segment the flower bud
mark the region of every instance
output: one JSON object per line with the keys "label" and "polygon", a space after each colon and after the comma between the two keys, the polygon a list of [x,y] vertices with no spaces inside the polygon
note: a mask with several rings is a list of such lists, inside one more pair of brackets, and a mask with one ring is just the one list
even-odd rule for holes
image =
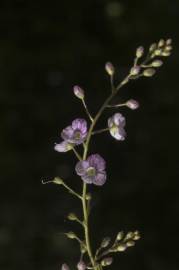
{"label": "flower bud", "polygon": [[127,101],[126,104],[127,107],[133,110],[137,109],[139,107],[139,103],[135,100],[131,99]]}
{"label": "flower bud", "polygon": [[121,252],[125,251],[127,247],[126,244],[121,244],[117,246],[117,251]]}
{"label": "flower bud", "polygon": [[167,45],[171,45],[172,43],[172,39],[167,39],[166,42]]}
{"label": "flower bud", "polygon": [[112,264],[113,260],[113,258],[111,257],[107,257],[109,258],[105,258],[101,261],[101,265],[104,266],[108,266]]}
{"label": "flower bud", "polygon": [[56,176],[52,182],[56,184],[60,184],[59,185],[63,184],[63,180],[61,178],[57,177]]}
{"label": "flower bud", "polygon": [[101,246],[102,248],[106,248],[110,243],[110,239],[111,240],[109,237],[105,237],[102,241]]}
{"label": "flower bud", "polygon": [[141,58],[143,56],[144,52],[144,48],[141,46],[137,48],[136,52],[136,56],[137,58]]}
{"label": "flower bud", "polygon": [[85,270],[86,269],[86,265],[83,261],[79,261],[81,262],[78,262],[77,267],[78,270]]}
{"label": "flower bud", "polygon": [[80,87],[76,85],[76,86],[73,87],[73,89],[75,96],[79,98],[80,99],[84,99],[84,90]]}
{"label": "flower bud", "polygon": [[68,215],[68,219],[72,221],[77,220],[77,216],[73,213],[71,213]]}
{"label": "flower bud", "polygon": [[71,232],[67,232],[69,233],[66,233],[66,236],[70,239],[75,239],[76,237],[75,233]]}
{"label": "flower bud", "polygon": [[122,231],[118,233],[116,239],[118,241],[122,240],[122,239],[124,236],[124,232]]}
{"label": "flower bud", "polygon": [[135,231],[134,234],[133,240],[139,240],[141,237],[139,231]]}
{"label": "flower bud", "polygon": [[135,245],[135,242],[131,240],[126,242],[127,247],[131,247]]}
{"label": "flower bud", "polygon": [[163,47],[165,44],[165,43],[164,39],[161,39],[158,44],[159,47]]}
{"label": "flower bud", "polygon": [[163,62],[160,60],[156,60],[154,61],[153,61],[151,65],[153,66],[151,67],[159,67],[163,65]]}
{"label": "flower bud", "polygon": [[131,68],[130,73],[130,74],[134,76],[139,74],[140,70],[140,66],[135,66]]}
{"label": "flower bud", "polygon": [[165,56],[166,57],[171,55],[171,52],[169,51],[164,51],[163,53],[162,51],[162,56]]}
{"label": "flower bud", "polygon": [[149,51],[152,52],[157,48],[157,44],[155,43],[154,43],[150,46]]}
{"label": "flower bud", "polygon": [[115,71],[113,64],[109,62],[108,61],[105,65],[105,69],[108,74],[108,75],[113,76]]}
{"label": "flower bud", "polygon": [[162,55],[162,50],[160,49],[156,49],[155,51],[155,55],[158,56]]}
{"label": "flower bud", "polygon": [[89,193],[86,194],[86,199],[87,201],[91,200],[91,194]]}
{"label": "flower bud", "polygon": [[169,45],[165,47],[165,51],[171,51],[172,50],[172,46],[170,45]]}
{"label": "flower bud", "polygon": [[147,68],[149,69],[144,70],[143,75],[146,77],[152,77],[155,73],[156,72],[155,69],[151,68]]}
{"label": "flower bud", "polygon": [[68,265],[64,263],[63,265],[62,263],[61,270],[70,270],[69,266]]}
{"label": "flower bud", "polygon": [[126,239],[132,239],[134,237],[134,233],[132,232],[128,232],[125,238]]}

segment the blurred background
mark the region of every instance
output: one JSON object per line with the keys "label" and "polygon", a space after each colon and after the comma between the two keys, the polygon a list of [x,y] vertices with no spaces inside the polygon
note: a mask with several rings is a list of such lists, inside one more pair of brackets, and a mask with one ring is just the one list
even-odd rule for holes
{"label": "blurred background", "polygon": [[[178,173],[178,124],[179,110],[178,73],[179,65],[178,32],[179,0],[153,0],[149,1],[139,0],[114,0],[44,1],[2,0],[0,4],[0,128],[1,170],[0,207],[0,269],[5,270],[43,270],[60,269],[61,263],[66,262],[74,269],[79,257],[79,248],[77,243],[65,238],[63,232],[71,230],[81,232],[78,226],[67,221],[66,216],[71,211],[81,215],[79,203],[61,188],[52,184],[48,185],[41,185],[41,179],[51,179],[57,175],[63,177],[69,185],[80,192],[81,184],[73,169],[76,163],[73,153],[61,154],[54,151],[54,143],[61,141],[60,133],[75,117],[86,117],[81,102],[73,95],[72,86],[79,83],[85,90],[90,112],[95,113],[109,92],[109,81],[104,69],[105,61],[111,61],[117,69],[116,80],[121,80],[127,73],[133,61],[136,47],[142,45],[148,48],[150,44],[162,38],[172,38],[174,47],[172,56],[168,58],[155,76],[151,78],[142,78],[127,85],[120,93],[115,102],[125,101],[130,98],[136,98],[142,106],[136,111],[121,109],[127,121],[127,137],[125,142],[116,142],[108,133],[95,136],[91,148],[91,153],[99,152],[107,161],[108,180],[102,188],[90,186],[89,191],[93,193],[91,220],[91,232],[96,236],[93,240],[93,250],[105,235],[114,238],[118,231],[140,230],[142,237],[135,247],[117,255],[111,269],[173,270],[178,269],[179,218]],[[115,110],[105,112],[98,126],[103,128],[107,119]]]}

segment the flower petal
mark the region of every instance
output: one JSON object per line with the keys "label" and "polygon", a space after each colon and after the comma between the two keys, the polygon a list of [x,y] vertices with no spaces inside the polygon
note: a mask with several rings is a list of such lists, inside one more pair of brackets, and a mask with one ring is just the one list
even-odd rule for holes
{"label": "flower petal", "polygon": [[112,136],[113,137],[117,140],[121,140],[121,141],[125,140],[126,134],[125,130],[123,129],[125,128],[120,127],[122,128],[115,127],[110,129],[110,133]]}
{"label": "flower petal", "polygon": [[96,171],[101,171],[105,170],[106,164],[105,160],[98,154],[92,154],[94,155],[90,155],[87,160],[89,162],[90,166],[95,168],[98,170]]}
{"label": "flower petal", "polygon": [[117,113],[113,115],[113,120],[115,125],[122,127],[124,127],[126,123],[125,119],[121,113]]}
{"label": "flower petal", "polygon": [[93,184],[100,186],[102,186],[106,181],[106,177],[107,179],[106,174],[106,172],[99,172],[93,180]]}
{"label": "flower petal", "polygon": [[54,148],[55,151],[60,152],[66,152],[72,149],[73,146],[65,141],[64,141],[60,143],[55,145]]}
{"label": "flower petal", "polygon": [[70,126],[66,127],[66,128],[62,130],[61,136],[63,139],[68,141],[69,140],[73,137],[74,131],[71,126]]}
{"label": "flower petal", "polygon": [[82,176],[86,174],[86,171],[89,167],[89,162],[87,161],[79,161],[76,165],[75,169],[77,174],[80,176]]}
{"label": "flower petal", "polygon": [[72,123],[72,127],[75,131],[77,128],[80,132],[81,130],[81,133],[86,133],[87,131],[87,124],[86,120],[79,118],[77,119],[75,119]]}
{"label": "flower petal", "polygon": [[95,177],[93,176],[89,176],[86,174],[81,177],[84,182],[88,184],[92,184]]}

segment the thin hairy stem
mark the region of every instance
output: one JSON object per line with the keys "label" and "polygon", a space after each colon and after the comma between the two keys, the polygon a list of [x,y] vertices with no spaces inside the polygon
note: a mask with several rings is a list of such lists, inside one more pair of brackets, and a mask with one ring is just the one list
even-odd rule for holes
{"label": "thin hairy stem", "polygon": [[73,147],[72,149],[78,160],[82,160],[82,158],[75,148]]}
{"label": "thin hairy stem", "polygon": [[[84,147],[83,160],[86,160],[88,152],[89,146],[89,145],[93,131],[94,128],[98,120],[102,114],[106,107],[116,94],[118,93],[119,89],[129,81],[130,75],[128,75],[117,87],[110,95],[105,101],[97,113],[91,124]],[[89,235],[89,227],[88,214],[86,201],[87,185],[86,183],[83,183],[83,191],[82,198],[83,212],[85,228],[85,239],[87,250],[91,263],[92,266],[94,270],[98,270],[100,269],[99,265],[97,265],[92,252],[91,247]]]}
{"label": "thin hairy stem", "polygon": [[82,196],[76,192],[63,182],[60,184],[62,185],[72,194],[81,200],[82,200]]}
{"label": "thin hairy stem", "polygon": [[109,131],[109,128],[105,128],[103,129],[97,130],[92,132],[92,136],[93,135],[99,134],[104,132]]}
{"label": "thin hairy stem", "polygon": [[86,112],[88,116],[91,121],[92,123],[93,121],[93,119],[88,109],[84,99],[82,99],[82,102]]}

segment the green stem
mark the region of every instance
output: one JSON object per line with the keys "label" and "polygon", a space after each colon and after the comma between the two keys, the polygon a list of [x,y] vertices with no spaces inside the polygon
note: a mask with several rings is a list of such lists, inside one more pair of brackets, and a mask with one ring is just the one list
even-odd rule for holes
{"label": "green stem", "polygon": [[63,183],[60,184],[62,185],[72,194],[77,197],[81,200],[82,200],[81,194],[80,196],[77,192],[76,192],[63,182]]}
{"label": "green stem", "polygon": [[[130,75],[128,75],[116,88],[111,94],[105,101],[102,106],[97,113],[91,124],[84,147],[83,160],[86,160],[88,152],[89,145],[93,131],[94,128],[98,120],[105,109],[106,107],[115,95],[118,93],[119,89],[129,81]],[[94,257],[92,253],[89,235],[89,225],[87,208],[86,199],[87,188],[87,184],[85,183],[83,183],[83,189],[82,200],[83,212],[85,228],[85,240],[88,254],[92,265],[94,270],[99,270],[99,266],[97,265],[96,264]]]}

